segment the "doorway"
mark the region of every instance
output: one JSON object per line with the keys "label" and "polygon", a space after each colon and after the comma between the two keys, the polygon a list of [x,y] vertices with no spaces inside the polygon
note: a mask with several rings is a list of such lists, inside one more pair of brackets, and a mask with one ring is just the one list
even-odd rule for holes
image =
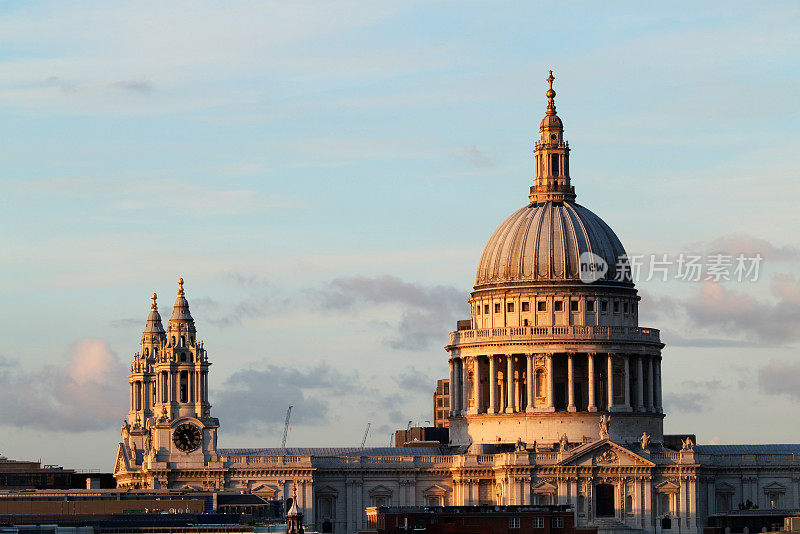
{"label": "doorway", "polygon": [[615,517],[614,500],[614,486],[610,484],[598,484],[595,489],[596,501],[596,513],[597,517]]}

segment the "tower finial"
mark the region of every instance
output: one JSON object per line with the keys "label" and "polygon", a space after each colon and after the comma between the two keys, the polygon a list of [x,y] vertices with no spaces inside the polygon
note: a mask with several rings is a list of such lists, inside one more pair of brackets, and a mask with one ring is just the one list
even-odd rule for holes
{"label": "tower finial", "polygon": [[549,88],[546,95],[548,99],[547,111],[547,115],[556,115],[556,108],[554,102],[554,97],[556,96],[556,92],[553,89],[553,82],[555,78],[551,69],[547,80],[549,83]]}
{"label": "tower finial", "polygon": [[182,277],[180,277],[178,281],[179,286],[179,290],[178,294],[181,296],[184,296],[184,288],[183,290],[184,281]]}
{"label": "tower finial", "polygon": [[151,299],[152,299],[151,309],[152,311],[156,311],[158,310],[157,303],[157,294],[154,292],[152,295]]}

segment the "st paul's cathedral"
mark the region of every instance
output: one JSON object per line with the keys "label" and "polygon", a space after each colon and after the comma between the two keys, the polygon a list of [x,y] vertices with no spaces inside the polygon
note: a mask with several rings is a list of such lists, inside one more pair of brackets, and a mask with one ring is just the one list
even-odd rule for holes
{"label": "st paul's cathedral", "polygon": [[446,346],[450,369],[450,444],[442,447],[217,449],[220,421],[212,415],[208,389],[209,355],[199,340],[182,281],[166,329],[154,298],[130,371],[130,405],[117,450],[114,472],[119,488],[242,489],[273,499],[297,495],[296,503],[309,525],[321,531],[353,534],[366,525],[365,507],[387,505],[570,504],[578,526],[593,525],[603,532],[699,533],[710,515],[731,510],[748,501],[762,508],[800,508],[800,445],[695,445],[690,436],[663,436],[661,372],[663,346],[658,329],[638,325],[639,297],[629,272],[622,242],[604,221],[577,201],[569,170],[570,149],[555,104],[551,73],[547,107],[534,148],[534,179],[525,205],[510,215],[492,234],[480,259],[470,302],[471,319],[459,321]]}

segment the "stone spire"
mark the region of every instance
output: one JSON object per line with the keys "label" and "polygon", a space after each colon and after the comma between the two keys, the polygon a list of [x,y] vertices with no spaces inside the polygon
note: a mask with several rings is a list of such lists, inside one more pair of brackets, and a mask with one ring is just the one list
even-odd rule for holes
{"label": "stone spire", "polygon": [[157,294],[153,292],[152,297],[151,310],[148,316],[145,329],[143,333],[149,335],[155,334],[158,335],[162,335],[166,332],[163,327],[161,317],[158,311],[157,300]]}
{"label": "stone spire", "polygon": [[555,99],[556,93],[553,87],[554,76],[551,70],[547,79],[549,87],[546,93],[548,100],[546,115],[542,120],[540,126],[540,139],[536,142],[534,151],[535,157],[535,173],[534,184],[531,188],[529,198],[532,203],[574,201],[575,197],[574,188],[570,185],[569,166],[569,147],[563,136],[563,123],[556,113]]}
{"label": "stone spire", "polygon": [[179,287],[178,294],[174,304],[173,311],[168,324],[168,331],[171,346],[182,346],[193,345],[196,331],[195,325],[189,309],[189,305],[184,292],[184,281],[182,277],[178,280]]}

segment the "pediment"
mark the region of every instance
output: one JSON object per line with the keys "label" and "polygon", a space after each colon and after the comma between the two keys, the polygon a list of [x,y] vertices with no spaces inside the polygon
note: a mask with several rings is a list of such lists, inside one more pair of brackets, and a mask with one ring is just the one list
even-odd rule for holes
{"label": "pediment", "polygon": [[369,490],[368,494],[372,497],[379,497],[381,496],[390,497],[393,493],[391,489],[383,485],[379,485]]}
{"label": "pediment", "polygon": [[262,483],[255,486],[250,489],[251,492],[256,492],[269,494],[273,496],[282,489],[279,486],[266,483]]}
{"label": "pediment", "polygon": [[547,481],[539,481],[531,486],[534,493],[546,494],[557,493],[557,486],[551,482]]}
{"label": "pediment", "polygon": [[655,490],[660,493],[674,493],[680,491],[680,485],[670,480],[665,480],[656,485],[655,486]]}
{"label": "pediment", "polygon": [[734,486],[725,482],[720,482],[715,485],[715,489],[716,493],[733,494],[736,490]]}
{"label": "pediment", "polygon": [[777,482],[773,482],[763,487],[764,492],[768,494],[771,493],[786,493],[786,487],[781,484]]}
{"label": "pediment", "polygon": [[613,442],[607,439],[580,446],[570,451],[567,451],[567,456],[558,464],[574,466],[580,465],[585,466],[647,466],[651,467],[655,465],[651,460]]}
{"label": "pediment", "polygon": [[448,488],[441,486],[437,484],[434,484],[429,487],[423,491],[423,495],[428,496],[441,496],[445,495],[449,491]]}
{"label": "pediment", "polygon": [[334,488],[328,485],[326,485],[315,489],[315,494],[321,496],[330,496],[337,497],[339,492]]}
{"label": "pediment", "polygon": [[115,464],[113,471],[114,475],[123,472],[127,472],[129,465],[127,461],[126,456],[123,445],[120,443],[118,446]]}

